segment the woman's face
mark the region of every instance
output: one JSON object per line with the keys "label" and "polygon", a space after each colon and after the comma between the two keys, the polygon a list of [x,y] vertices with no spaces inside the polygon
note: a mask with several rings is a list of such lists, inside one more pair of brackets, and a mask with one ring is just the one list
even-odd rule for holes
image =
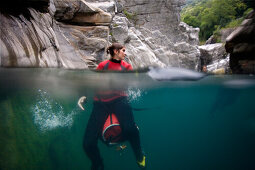
{"label": "woman's face", "polygon": [[125,56],[126,56],[125,51],[125,47],[123,47],[123,48],[119,50],[115,50],[114,52],[115,54],[114,59],[120,60],[124,60]]}

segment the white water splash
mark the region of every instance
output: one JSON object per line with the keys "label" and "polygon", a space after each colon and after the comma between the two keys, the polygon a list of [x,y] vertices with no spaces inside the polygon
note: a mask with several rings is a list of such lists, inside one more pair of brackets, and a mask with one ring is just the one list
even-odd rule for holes
{"label": "white water splash", "polygon": [[128,88],[127,93],[130,101],[138,101],[139,99],[142,95],[142,90],[141,90],[137,88]]}
{"label": "white water splash", "polygon": [[73,116],[77,113],[77,109],[75,109],[69,113],[65,113],[63,108],[62,105],[52,99],[50,95],[46,92],[41,90],[38,90],[38,94],[35,105],[31,107],[31,111],[33,112],[33,116],[34,122],[39,128],[41,131],[46,132],[44,131],[52,130],[58,127],[71,127],[73,123]]}
{"label": "white water splash", "polygon": [[190,70],[183,68],[176,68],[172,67],[166,68],[155,68],[151,67],[148,73],[148,75],[152,78],[156,80],[170,80],[168,81],[175,80],[198,80],[204,77],[205,75],[204,73],[200,73],[192,70]]}

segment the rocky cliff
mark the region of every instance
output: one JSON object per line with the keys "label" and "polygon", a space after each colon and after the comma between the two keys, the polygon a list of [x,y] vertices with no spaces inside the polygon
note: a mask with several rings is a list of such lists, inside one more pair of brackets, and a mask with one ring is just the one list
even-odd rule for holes
{"label": "rocky cliff", "polygon": [[119,42],[125,44],[128,56],[127,60],[132,64],[134,68],[143,67],[154,65],[162,67],[169,66],[182,67],[192,69],[197,69],[200,53],[198,49],[198,35],[199,29],[195,29],[181,22],[179,14],[184,1],[172,0],[102,0],[98,1],[88,0],[13,0],[1,6],[0,11],[1,26],[0,51],[0,65],[3,67],[59,67],[77,69],[82,69],[95,68],[99,62],[107,58],[105,55],[105,49],[111,42]]}
{"label": "rocky cliff", "polygon": [[[225,47],[227,52],[230,53],[230,67],[233,73],[244,74],[255,73],[255,11],[253,10],[246,18],[239,27],[230,34],[227,38]],[[255,3],[253,3],[253,7],[255,10]]]}

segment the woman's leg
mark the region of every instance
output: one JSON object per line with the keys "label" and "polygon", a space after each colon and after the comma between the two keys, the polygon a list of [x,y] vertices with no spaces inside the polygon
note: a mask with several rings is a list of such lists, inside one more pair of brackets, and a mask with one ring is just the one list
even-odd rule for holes
{"label": "woman's leg", "polygon": [[84,150],[89,158],[92,162],[92,169],[99,169],[100,165],[102,170],[103,168],[103,162],[97,145],[98,143],[98,139],[100,134],[101,136],[101,130],[104,123],[106,119],[108,114],[105,110],[102,102],[94,102],[93,109],[88,122],[85,132],[83,142],[83,146]]}
{"label": "woman's leg", "polygon": [[127,99],[128,98],[121,98],[114,102],[114,112],[118,119],[120,123],[120,125],[123,131],[124,138],[128,140],[130,143],[132,147],[137,160],[139,161],[143,158],[143,154],[140,142],[140,137],[138,128],[136,124],[135,125],[134,117],[132,111],[132,109]]}

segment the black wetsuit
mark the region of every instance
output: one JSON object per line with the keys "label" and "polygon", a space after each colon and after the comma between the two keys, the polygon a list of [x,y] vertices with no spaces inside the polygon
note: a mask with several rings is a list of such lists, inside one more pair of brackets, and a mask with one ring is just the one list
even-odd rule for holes
{"label": "black wetsuit", "polygon": [[85,133],[83,142],[83,146],[85,151],[87,155],[92,161],[92,166],[102,166],[103,164],[99,151],[97,144],[98,144],[98,140],[102,134],[102,128],[106,119],[110,113],[115,113],[115,114],[119,121],[121,126],[124,139],[129,141],[134,151],[137,160],[140,160],[142,156],[142,151],[140,143],[139,131],[134,121],[132,110],[128,102],[127,97],[122,97],[110,102],[106,102],[94,101],[94,106],[90,117],[88,123]]}

